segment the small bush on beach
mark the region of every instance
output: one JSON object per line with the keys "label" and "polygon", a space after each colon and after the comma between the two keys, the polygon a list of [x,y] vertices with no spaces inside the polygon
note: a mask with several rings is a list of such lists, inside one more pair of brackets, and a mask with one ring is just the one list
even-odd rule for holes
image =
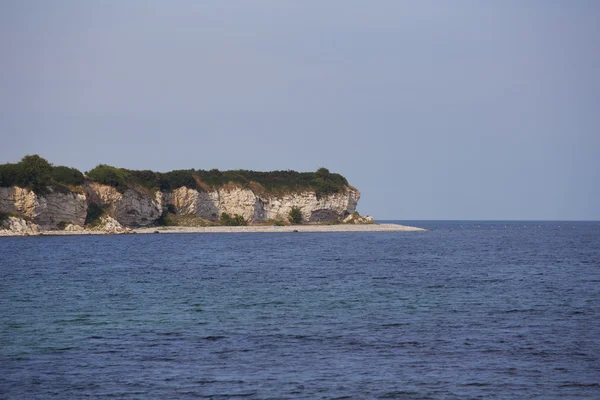
{"label": "small bush on beach", "polygon": [[223,212],[219,220],[221,224],[221,225],[228,226],[246,226],[248,225],[248,221],[244,219],[244,217],[236,214],[232,217],[227,213]]}
{"label": "small bush on beach", "polygon": [[178,225],[173,221],[172,216],[174,214],[172,214],[167,211],[163,211],[163,212],[159,218],[156,222],[157,225],[162,226],[173,226]]}
{"label": "small bush on beach", "polygon": [[299,208],[294,206],[289,213],[289,221],[294,224],[298,224],[302,223],[303,217],[302,212]]}
{"label": "small bush on beach", "polygon": [[100,222],[100,218],[107,212],[103,207],[93,203],[88,206],[86,218],[85,223],[86,226],[91,227],[95,226]]}

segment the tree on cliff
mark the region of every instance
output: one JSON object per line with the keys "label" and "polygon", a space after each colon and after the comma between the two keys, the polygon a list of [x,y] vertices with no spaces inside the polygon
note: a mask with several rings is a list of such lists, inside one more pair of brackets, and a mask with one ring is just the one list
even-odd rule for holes
{"label": "tree on cliff", "polygon": [[84,179],[83,175],[78,169],[61,166],[54,166],[45,159],[37,155],[27,155],[21,159],[20,163],[0,165],[0,186],[6,187],[15,186],[31,189],[39,193],[46,191],[48,186],[67,185],[79,185],[83,183]]}
{"label": "tree on cliff", "polygon": [[20,160],[21,179],[24,181],[29,182],[34,189],[38,189],[43,187],[48,184],[51,178],[52,166],[48,161],[38,155],[27,155]]}

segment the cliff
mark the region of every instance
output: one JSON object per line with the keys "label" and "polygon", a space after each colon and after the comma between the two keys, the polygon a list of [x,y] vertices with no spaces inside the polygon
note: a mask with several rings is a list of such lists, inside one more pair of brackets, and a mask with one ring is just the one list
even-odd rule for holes
{"label": "cliff", "polygon": [[[323,168],[315,173],[300,173],[289,171],[264,173],[249,171],[176,171],[162,174],[149,171],[132,171],[100,165],[85,176],[72,169],[42,164],[49,171],[43,179],[34,174],[25,180],[13,172],[24,168],[18,164],[6,164],[0,167],[0,228],[33,235],[38,231],[96,229],[117,233],[126,232],[128,228],[162,225],[166,220],[178,222],[178,217],[189,216],[208,224],[219,224],[223,212],[249,224],[274,223],[287,223],[293,209],[300,210],[301,222],[308,223],[340,222],[355,211],[361,193],[348,184],[346,179]],[[53,168],[62,168],[60,175]],[[43,158],[33,160],[39,164]]]}

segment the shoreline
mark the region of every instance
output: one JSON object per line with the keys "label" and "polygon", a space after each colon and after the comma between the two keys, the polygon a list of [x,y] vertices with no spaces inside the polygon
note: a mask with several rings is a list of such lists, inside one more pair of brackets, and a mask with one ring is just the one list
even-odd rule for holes
{"label": "shoreline", "polygon": [[102,231],[86,230],[70,231],[42,231],[36,234],[27,234],[5,230],[0,230],[0,237],[39,236],[62,236],[85,235],[128,234],[151,234],[204,233],[280,233],[303,232],[307,233],[332,232],[424,232],[428,230],[421,228],[387,223],[385,224],[358,224],[314,225],[266,226],[258,225],[252,226],[219,226],[201,227],[167,226],[136,228],[126,231],[117,233],[113,233]]}

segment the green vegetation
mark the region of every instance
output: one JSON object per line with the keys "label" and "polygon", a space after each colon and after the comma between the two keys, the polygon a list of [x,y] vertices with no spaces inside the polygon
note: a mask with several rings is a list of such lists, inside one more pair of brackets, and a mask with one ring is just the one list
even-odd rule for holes
{"label": "green vegetation", "polygon": [[221,225],[228,226],[246,226],[248,225],[248,221],[244,219],[244,217],[236,214],[232,217],[228,214],[224,212],[223,212],[220,217],[219,221]]}
{"label": "green vegetation", "polygon": [[302,223],[303,217],[302,213],[300,209],[300,208],[294,206],[289,213],[289,221],[294,224],[298,224]]}
{"label": "green vegetation", "polygon": [[102,207],[93,203],[88,206],[86,219],[85,220],[85,225],[89,227],[93,227],[97,225],[100,221],[101,217],[106,214],[106,210]]}
{"label": "green vegetation", "polygon": [[211,221],[200,217],[195,215],[179,215],[169,212],[165,212],[167,213],[163,213],[157,222],[157,225],[166,226],[175,226],[196,227],[200,227],[215,226],[219,225],[217,222]]}
{"label": "green vegetation", "polygon": [[213,187],[217,187],[222,186],[230,182],[239,184],[243,186],[247,186],[252,182],[259,184],[268,192],[281,192],[305,190],[314,190],[320,196],[343,191],[348,184],[347,180],[339,174],[331,173],[326,168],[322,168],[315,172],[309,172],[283,171],[261,172],[244,170],[220,171],[216,170],[204,171],[195,171],[194,173],[201,182]]}
{"label": "green vegetation", "polygon": [[238,184],[243,187],[250,187],[251,183],[259,184],[266,192],[283,192],[305,190],[314,190],[318,196],[341,192],[348,184],[347,180],[339,174],[331,173],[323,167],[316,172],[276,171],[262,172],[243,170],[220,171],[216,169],[208,170],[179,170],[163,173],[145,170],[141,171],[123,169],[102,164],[88,172],[87,176],[96,182],[112,186],[122,192],[128,187],[138,185],[154,190],[172,190],[183,186],[193,189],[202,190],[207,187],[218,188],[230,183]]}
{"label": "green vegetation", "polygon": [[[115,187],[118,191],[123,192],[128,188],[137,187],[153,190],[172,190],[184,186],[191,189],[204,190],[221,187],[231,183],[255,190],[263,190],[268,193],[283,193],[306,190],[313,190],[320,196],[341,192],[349,184],[342,175],[330,172],[325,168],[320,168],[315,172],[278,171],[264,172],[245,170],[220,171],[216,169],[206,170],[176,170],[164,173],[147,170],[131,170],[100,164],[85,174],[90,180]],[[0,187],[18,186],[43,192],[47,186],[77,186],[84,182],[84,175],[76,169],[62,166],[54,166],[46,160],[37,155],[27,155],[18,163],[0,165]]]}
{"label": "green vegetation", "polygon": [[87,173],[87,176],[96,182],[107,185],[115,187],[118,191],[125,191],[128,185],[127,182],[127,171],[119,168],[117,168],[103,164],[101,164],[96,167]]}
{"label": "green vegetation", "polygon": [[172,217],[174,215],[167,212],[168,211],[163,211],[163,212],[156,222],[157,225],[162,226],[173,226],[178,225],[173,221]]}
{"label": "green vegetation", "polygon": [[27,155],[21,159],[19,163],[0,165],[0,186],[4,187],[17,186],[34,190],[38,192],[45,192],[48,186],[57,187],[68,185],[79,185],[83,183],[84,178],[82,173],[76,169],[62,166],[54,166],[43,158],[37,155]]}
{"label": "green vegetation", "polygon": [[67,185],[75,186],[83,184],[84,180],[84,175],[80,171],[76,169],[63,166],[57,166],[52,169],[51,176],[53,181]]}

